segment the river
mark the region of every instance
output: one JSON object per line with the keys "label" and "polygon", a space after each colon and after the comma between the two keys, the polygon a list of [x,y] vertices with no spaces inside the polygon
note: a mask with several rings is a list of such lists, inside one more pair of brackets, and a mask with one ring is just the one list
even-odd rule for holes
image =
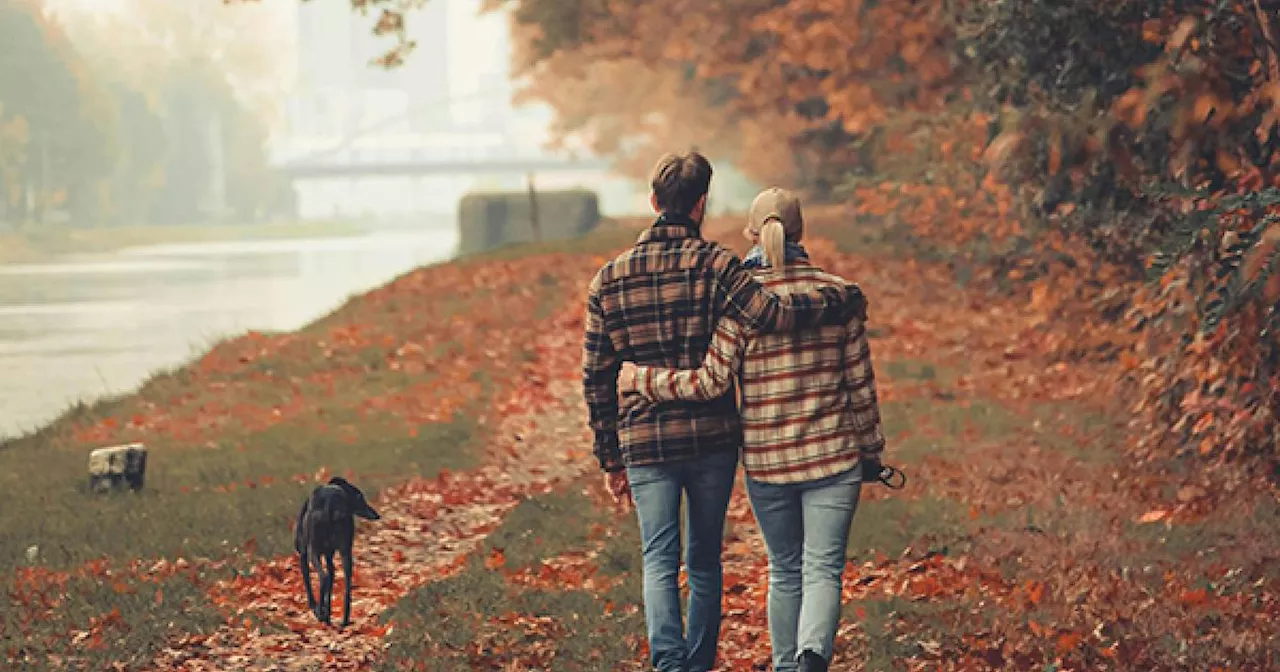
{"label": "river", "polygon": [[153,372],[187,362],[221,339],[251,330],[294,330],[330,312],[350,296],[371,289],[417,266],[449,260],[456,251],[457,231],[450,227],[421,232],[387,231],[352,237],[246,241],[143,246],[105,254],[68,256],[37,264],[0,266],[0,437],[12,437],[46,424],[74,402],[133,391]]}

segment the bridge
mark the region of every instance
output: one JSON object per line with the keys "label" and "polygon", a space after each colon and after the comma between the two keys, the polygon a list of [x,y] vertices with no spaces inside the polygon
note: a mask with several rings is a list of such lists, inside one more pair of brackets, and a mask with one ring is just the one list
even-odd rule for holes
{"label": "bridge", "polygon": [[423,133],[400,128],[389,132],[358,134],[296,134],[276,137],[272,149],[271,163],[292,186],[296,214],[301,217],[337,217],[382,214],[399,215],[426,211],[451,210],[462,196],[477,189],[527,189],[531,177],[538,188],[554,190],[586,186],[606,194],[630,194],[612,175],[610,162],[587,153],[546,149],[526,132]]}
{"label": "bridge", "polygon": [[442,175],[519,174],[552,172],[605,171],[611,167],[608,161],[593,157],[580,157],[564,152],[552,152],[529,146],[513,146],[506,134],[452,134],[433,137],[422,134],[401,133],[330,140],[307,139],[294,144],[275,158],[274,163],[283,174],[292,179],[348,177],[404,177]]}
{"label": "bridge", "polygon": [[542,157],[461,159],[437,157],[426,157],[418,159],[345,162],[321,161],[316,162],[298,161],[281,164],[280,171],[291,179],[338,177],[418,176],[448,174],[516,174],[583,171],[600,171],[609,169],[609,162],[601,159],[567,159]]}

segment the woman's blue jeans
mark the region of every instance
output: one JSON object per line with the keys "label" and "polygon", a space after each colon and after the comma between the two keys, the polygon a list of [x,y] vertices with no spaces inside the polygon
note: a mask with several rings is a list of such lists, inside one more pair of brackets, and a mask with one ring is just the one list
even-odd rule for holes
{"label": "woman's blue jeans", "polygon": [[768,550],[770,573],[768,592],[768,618],[774,665],[776,672],[796,671],[798,654],[808,649],[830,662],[841,610],[842,582],[849,531],[861,491],[860,472],[856,469],[815,481],[785,484],[762,483],[746,477],[747,491]]}
{"label": "woman's blue jeans", "polygon": [[[628,477],[641,529],[643,556],[643,597],[652,664],[658,670],[669,672],[704,672],[714,667],[721,618],[722,576],[721,554],[726,512],[733,486],[738,456],[735,450],[725,450],[691,459],[628,468]],[[689,588],[687,636],[683,626],[678,582],[681,544],[679,523],[682,494],[687,500],[685,523],[687,546],[685,557]]]}

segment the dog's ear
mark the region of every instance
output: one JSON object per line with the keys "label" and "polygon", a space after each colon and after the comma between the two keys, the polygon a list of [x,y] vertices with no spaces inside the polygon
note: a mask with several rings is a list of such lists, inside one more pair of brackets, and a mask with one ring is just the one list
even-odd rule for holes
{"label": "dog's ear", "polygon": [[379,513],[365,501],[362,496],[360,501],[360,505],[353,513],[357,516],[370,520],[379,520],[381,517]]}
{"label": "dog's ear", "polygon": [[358,501],[363,501],[364,497],[363,493],[354,485],[342,478],[335,477],[330,483],[341,488],[347,498],[354,503]]}
{"label": "dog's ear", "polygon": [[363,493],[351,485],[354,494],[353,501],[353,514],[370,520],[380,520],[380,514],[369,505]]}

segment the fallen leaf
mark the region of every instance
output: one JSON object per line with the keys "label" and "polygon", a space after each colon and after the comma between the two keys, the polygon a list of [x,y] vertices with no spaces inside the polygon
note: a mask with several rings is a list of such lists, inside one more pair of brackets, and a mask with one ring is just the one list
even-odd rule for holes
{"label": "fallen leaf", "polygon": [[1147,524],[1161,521],[1166,519],[1170,516],[1170,512],[1162,509],[1155,509],[1150,511],[1149,511],[1136,519],[1136,522],[1142,524]]}

